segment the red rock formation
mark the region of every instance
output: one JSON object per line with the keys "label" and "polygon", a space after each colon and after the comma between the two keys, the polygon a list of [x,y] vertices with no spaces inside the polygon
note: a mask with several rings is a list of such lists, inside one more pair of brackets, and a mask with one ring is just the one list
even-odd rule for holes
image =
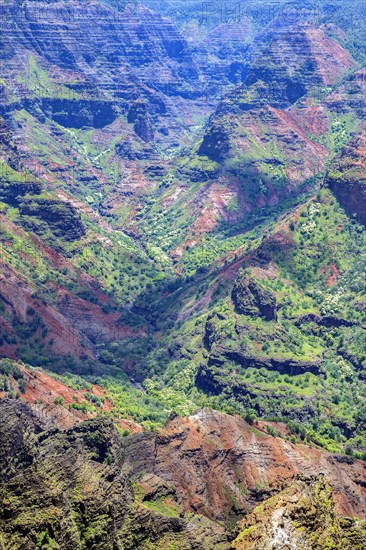
{"label": "red rock formation", "polygon": [[366,463],[349,457],[336,455],[303,445],[295,445],[286,440],[270,436],[256,426],[251,426],[239,417],[235,417],[213,411],[205,410],[188,418],[177,417],[171,420],[159,434],[155,445],[156,459],[156,474],[175,485],[180,500],[186,510],[193,510],[217,519],[225,519],[231,514],[241,514],[250,510],[253,506],[291,481],[296,474],[313,475],[323,474],[332,486],[336,508],[341,515],[366,517]]}

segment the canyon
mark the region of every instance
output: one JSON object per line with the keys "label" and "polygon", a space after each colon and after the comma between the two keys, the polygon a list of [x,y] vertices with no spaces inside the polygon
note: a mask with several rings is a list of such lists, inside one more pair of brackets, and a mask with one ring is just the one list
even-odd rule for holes
{"label": "canyon", "polygon": [[365,263],[365,54],[361,4],[251,2],[244,6],[218,2],[77,0],[10,0],[0,5],[0,461],[0,547],[6,549],[222,549],[362,549],[366,546],[365,469],[366,448]]}

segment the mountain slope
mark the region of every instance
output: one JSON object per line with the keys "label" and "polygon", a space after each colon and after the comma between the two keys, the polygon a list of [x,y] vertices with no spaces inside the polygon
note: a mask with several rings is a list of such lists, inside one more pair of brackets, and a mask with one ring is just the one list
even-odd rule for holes
{"label": "mountain slope", "polygon": [[[185,261],[191,250],[205,242],[206,234],[214,241],[227,240],[227,236],[238,235],[286,210],[314,186],[323,176],[333,157],[360,128],[364,115],[364,95],[362,71],[355,71],[356,64],[339,44],[327,38],[326,29],[315,29],[311,27],[305,31],[293,24],[292,31],[301,44],[291,39],[291,29],[266,31],[274,42],[287,38],[284,60],[279,62],[276,49],[270,49],[261,57],[255,59],[245,82],[224,97],[211,117],[202,140],[183,157],[154,192],[153,199],[140,209],[136,220],[129,219],[129,230],[155,244],[171,257],[177,267],[187,273]],[[307,33],[316,32],[323,37],[326,50],[336,64],[342,68],[341,59],[347,59],[340,75],[326,75],[321,72],[316,59],[317,52],[305,56]],[[286,87],[295,83],[297,75],[286,75],[292,62],[299,68],[296,50],[304,51],[304,59],[309,58],[309,71],[305,74],[299,70],[299,78],[305,78],[302,93],[293,102],[286,98]],[[275,68],[276,76],[267,73],[259,80],[261,64]]]}
{"label": "mountain slope", "polygon": [[181,508],[176,501],[171,487],[162,483],[160,487],[160,495],[142,502],[136,497],[137,489],[121,471],[123,456],[120,439],[116,431],[108,421],[92,421],[65,432],[50,431],[44,432],[36,419],[24,404],[4,402],[0,404],[5,420],[1,432],[2,474],[0,479],[7,495],[2,499],[0,511],[0,535],[2,544],[15,548],[51,547],[64,549],[69,548],[111,548],[115,546],[125,549],[139,548],[164,548],[166,544],[177,544],[181,548],[193,548],[192,543],[202,538],[205,548],[228,548],[227,539],[222,529],[208,520],[179,516]]}
{"label": "mountain slope", "polygon": [[137,311],[149,319],[156,319],[157,310],[161,320],[156,329],[164,331],[150,364],[150,375],[153,381],[145,386],[159,394],[159,377],[163,376],[167,384],[189,408],[191,401],[245,414],[252,408],[256,415],[286,420],[296,434],[335,450],[339,445],[351,452],[364,452],[364,409],[363,405],[364,353],[362,344],[365,330],[363,267],[364,229],[354,220],[349,218],[330,191],[324,188],[312,199],[275,223],[263,236],[238,249],[236,260],[229,254],[221,259],[221,267],[208,273],[203,272],[192,282],[188,280],[153,296],[145,296]]}

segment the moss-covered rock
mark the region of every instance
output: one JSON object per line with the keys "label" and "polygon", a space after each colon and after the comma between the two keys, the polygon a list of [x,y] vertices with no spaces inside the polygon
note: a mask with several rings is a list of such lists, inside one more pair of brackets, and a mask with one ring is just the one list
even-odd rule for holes
{"label": "moss-covered rock", "polygon": [[[47,419],[36,414],[26,405],[18,401],[2,400],[0,404],[0,416],[5,421],[0,423],[0,462],[2,466],[0,473],[0,546],[14,550],[44,548],[66,550],[110,550],[114,549],[129,550],[140,548],[198,548],[213,549],[228,550],[229,546],[224,530],[206,518],[185,516],[176,499],[173,489],[152,475],[152,489],[146,496],[146,502],[122,468],[125,458],[124,443],[109,419],[99,418],[82,423],[66,431],[60,431],[56,428],[46,429]],[[144,486],[148,485],[149,479],[142,480]]]}
{"label": "moss-covered rock", "polygon": [[[70,241],[79,239],[86,233],[80,216],[73,205],[65,201],[40,196],[36,196],[24,201],[20,204],[20,214],[25,217],[26,224],[29,228],[29,218],[39,220],[45,223],[56,237]],[[31,228],[37,233],[37,227],[42,231],[42,227],[35,222]]]}
{"label": "moss-covered rock", "polygon": [[363,131],[344,148],[337,157],[332,168],[326,176],[325,183],[333,192],[339,201],[348,213],[355,216],[362,224],[366,225],[366,172],[365,168],[366,152],[366,131]]}
{"label": "moss-covered rock", "polygon": [[276,299],[273,293],[265,288],[251,277],[245,274],[238,277],[235,283],[232,293],[232,298],[237,312],[246,315],[259,316],[269,321],[277,319],[277,306]]}
{"label": "moss-covered rock", "polygon": [[323,477],[308,479],[300,478],[280,493],[266,501],[258,507],[242,522],[239,535],[232,544],[232,548],[236,550],[262,550],[266,548],[309,550],[362,550],[366,545],[366,522],[348,518],[341,518],[335,513],[331,487]]}

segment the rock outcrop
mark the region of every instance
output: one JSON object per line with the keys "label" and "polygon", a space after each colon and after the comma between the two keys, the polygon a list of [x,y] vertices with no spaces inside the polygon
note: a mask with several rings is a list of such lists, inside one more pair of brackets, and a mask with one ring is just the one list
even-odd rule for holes
{"label": "rock outcrop", "polygon": [[289,487],[254,510],[240,525],[241,532],[232,544],[232,548],[238,550],[261,550],[265,548],[300,548],[306,550],[328,548],[332,545],[334,549],[362,550],[366,543],[366,522],[348,518],[342,518],[335,514],[331,488],[322,476],[313,478],[300,477]]}
{"label": "rock outcrop", "polygon": [[[247,214],[265,208],[272,208],[284,201],[286,197],[300,194],[312,186],[316,178],[325,168],[327,159],[332,152],[325,136],[333,134],[331,110],[339,115],[353,111],[357,114],[358,125],[363,117],[362,74],[355,71],[358,65],[347,50],[330,35],[325,25],[317,26],[312,7],[301,8],[295,5],[285,7],[268,27],[257,36],[250,49],[253,60],[243,84],[226,94],[211,117],[198,152],[225,167],[225,180],[234,193],[238,195],[239,217],[246,218]],[[343,77],[343,82],[331,93],[331,89]]]}
{"label": "rock outcrop", "polygon": [[[196,20],[179,27],[146,6],[102,0],[9,0],[0,7],[2,68],[0,96],[0,356],[89,377],[77,391],[48,375],[8,360],[0,361],[0,549],[110,550],[201,550],[279,547],[364,549],[363,525],[352,517],[366,517],[365,464],[355,458],[365,456],[363,369],[365,365],[360,343],[364,333],[360,229],[344,212],[365,224],[365,134],[363,130],[365,69],[358,69],[340,29],[317,22],[312,8],[288,5],[274,18],[250,7],[242,23],[203,30]],[[312,200],[306,196],[337,152],[325,185]],[[172,412],[187,414],[203,403],[243,416],[234,416],[204,409],[183,418]],[[132,396],[132,405],[122,408],[123,395]],[[133,385],[120,377],[132,373]],[[135,417],[119,418],[121,409]],[[235,525],[244,519],[237,539]]]}
{"label": "rock outcrop", "polygon": [[[1,489],[6,493],[0,504],[0,541],[15,548],[35,548],[49,545],[63,550],[88,548],[109,549],[116,547],[126,550],[150,545],[155,548],[164,548],[166,544],[177,544],[181,548],[194,549],[201,542],[200,548],[229,550],[228,538],[223,528],[205,518],[185,516],[170,489],[161,482],[156,482],[154,476],[146,477],[139,486],[131,481],[123,471],[124,456],[122,440],[109,420],[101,419],[86,422],[66,431],[54,429],[46,431],[40,421],[24,403],[5,400],[0,402],[1,415],[4,420],[0,427]],[[154,483],[156,488],[148,493],[143,488]]]}
{"label": "rock outcrop", "polygon": [[[168,135],[177,133],[179,125],[173,120],[179,109],[189,113],[191,102],[194,111],[198,109],[195,100],[202,94],[197,81],[198,73],[189,46],[172,22],[141,4],[133,9],[127,3],[118,10],[103,2],[94,2],[84,5],[79,2],[67,2],[61,0],[51,3],[44,1],[37,2],[27,1],[21,4],[14,1],[2,7],[2,20],[4,31],[1,42],[3,50],[8,52],[10,69],[3,75],[6,88],[11,87],[15,70],[22,71],[22,59],[26,57],[28,76],[18,87],[19,101],[30,112],[44,121],[46,117],[66,128],[103,128],[112,123],[121,115],[128,117],[138,135],[144,140],[152,136],[153,128],[158,129],[156,141],[164,141]],[[149,111],[148,132],[145,128],[146,116],[139,116],[139,122],[130,120],[136,102],[146,102]],[[63,37],[67,25],[67,40]]]}
{"label": "rock outcrop", "polygon": [[276,312],[277,306],[275,297],[273,293],[262,286],[252,278],[249,276],[244,275],[238,277],[234,285],[232,293],[232,297],[236,310],[241,314],[261,317],[268,321],[276,320],[277,317]]}
{"label": "rock outcrop", "polygon": [[[205,409],[188,418],[174,417],[147,446],[145,437],[138,435],[126,440],[126,461],[124,467],[133,476],[153,468],[154,473],[175,487],[180,501],[186,510],[195,511],[216,519],[225,520],[247,513],[258,503],[275,493],[298,474],[313,475],[324,474],[333,487],[334,500],[338,513],[343,515],[365,517],[365,464],[350,457],[342,457],[302,445],[294,445],[288,441],[271,436],[248,424],[241,418]],[[342,469],[342,479],[338,474]]]}
{"label": "rock outcrop", "polygon": [[366,225],[366,131],[364,130],[357,136],[343,149],[335,160],[325,179],[325,184],[330,188],[346,211],[352,216],[353,215],[364,225]]}

